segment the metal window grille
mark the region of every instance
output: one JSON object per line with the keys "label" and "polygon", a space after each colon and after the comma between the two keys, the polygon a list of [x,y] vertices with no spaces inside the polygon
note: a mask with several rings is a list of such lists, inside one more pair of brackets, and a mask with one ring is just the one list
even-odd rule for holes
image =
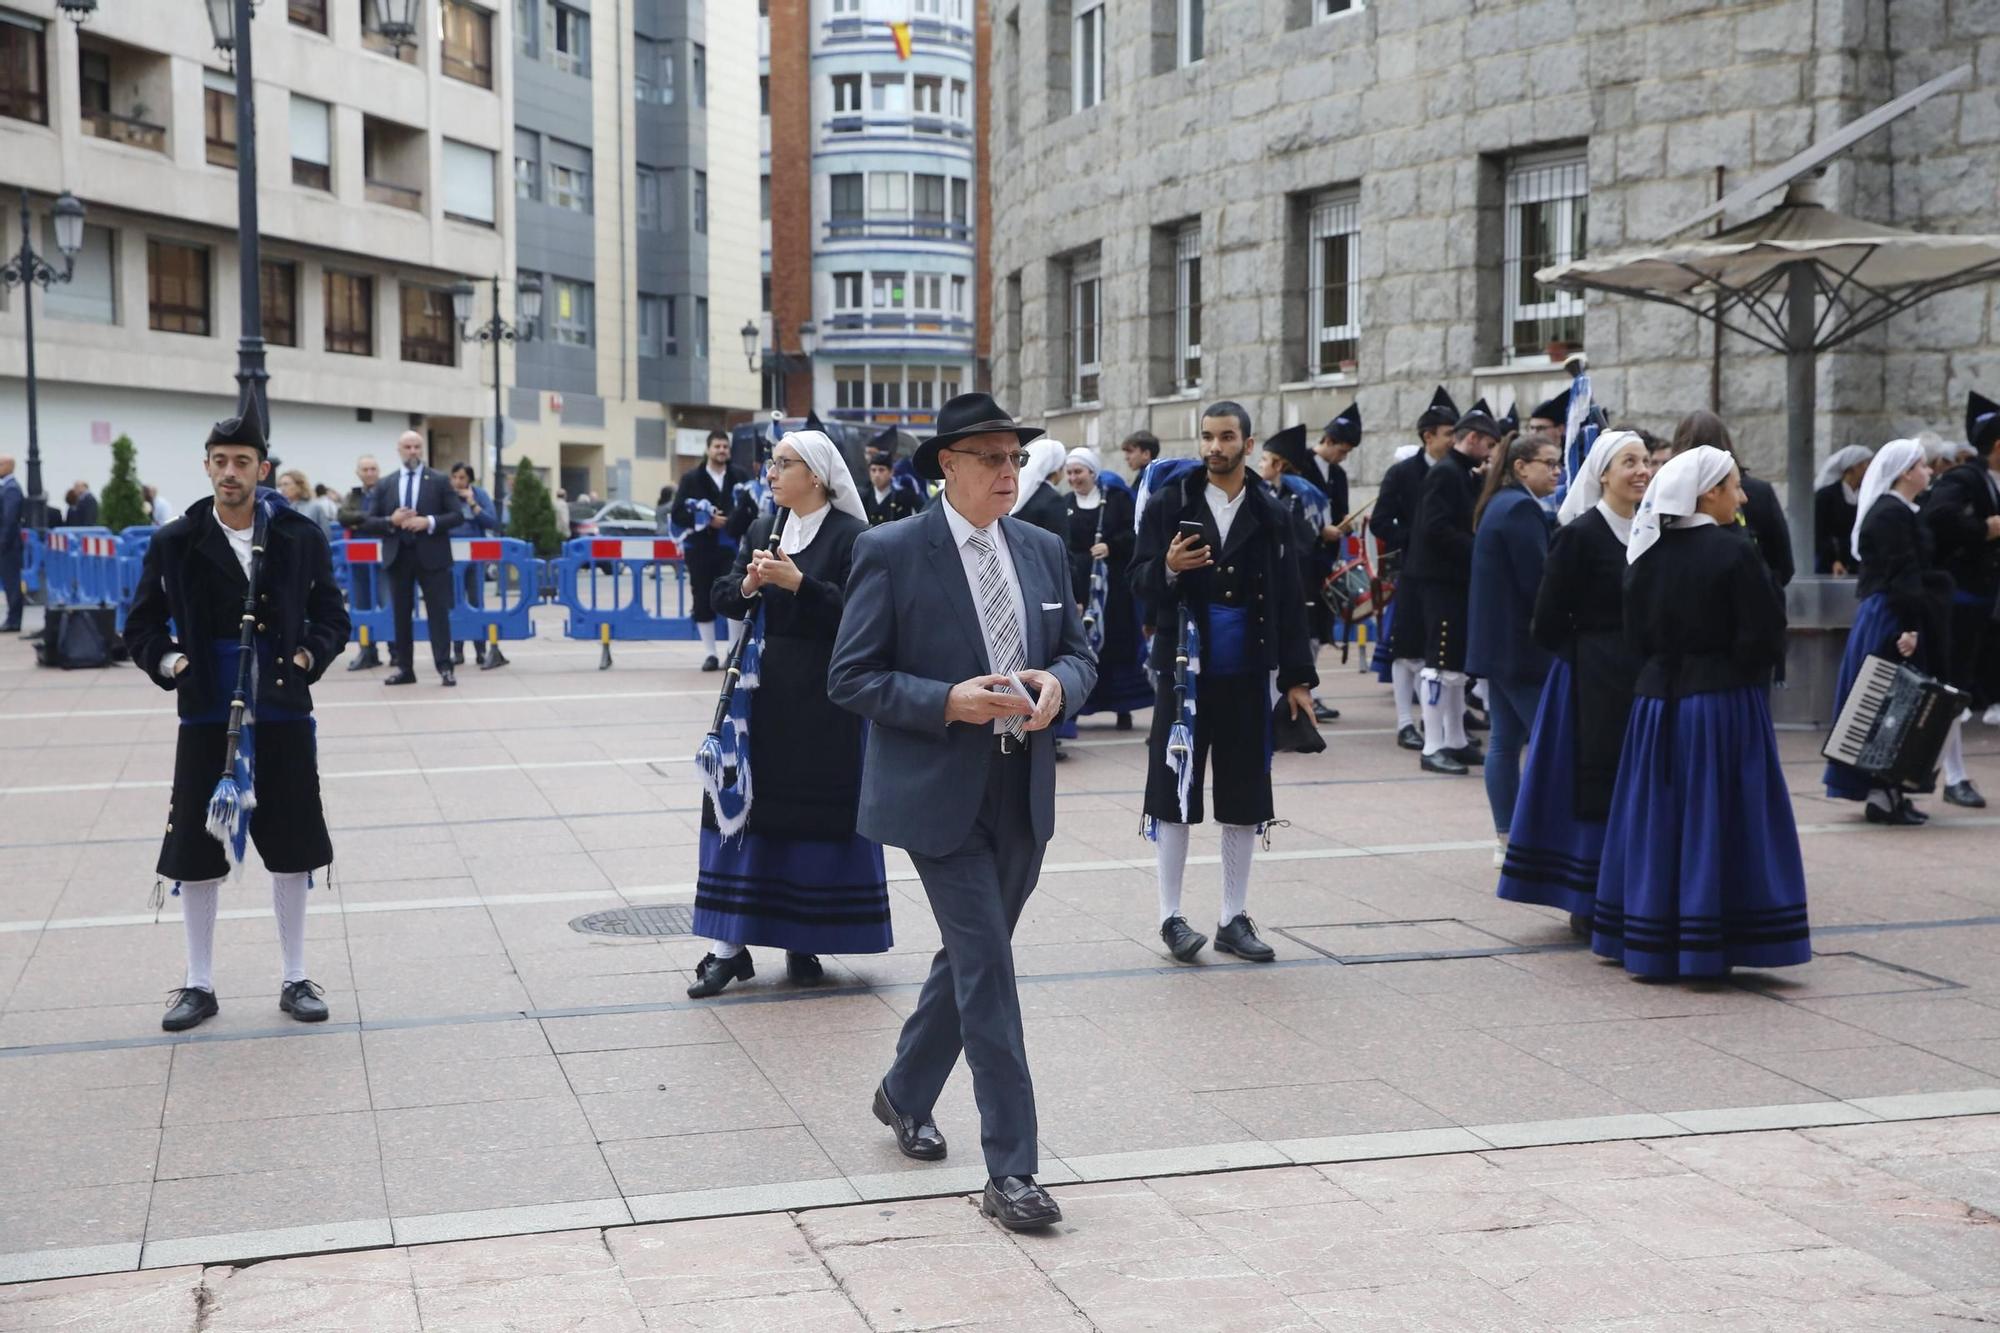
{"label": "metal window grille", "polygon": [[1358,271],[1358,194],[1349,191],[1321,196],[1311,204],[1308,232],[1308,373],[1313,377],[1330,376],[1352,371],[1356,362],[1360,326]]}
{"label": "metal window grille", "polygon": [[1071,397],[1075,403],[1095,402],[1099,400],[1101,364],[1101,266],[1097,258],[1073,261],[1070,280],[1070,339],[1072,354]]}
{"label": "metal window grille", "polygon": [[1201,381],[1202,256],[1200,226],[1196,223],[1182,228],[1175,236],[1175,333],[1176,345],[1175,380],[1177,389],[1186,390],[1197,388]]}
{"label": "metal window grille", "polygon": [[1587,162],[1580,151],[1562,156],[1522,160],[1512,165],[1507,172],[1503,269],[1505,357],[1509,362],[1543,356],[1551,343],[1560,342],[1572,351],[1584,346],[1584,303],[1581,296],[1542,285],[1534,276],[1538,270],[1584,256],[1588,192]]}

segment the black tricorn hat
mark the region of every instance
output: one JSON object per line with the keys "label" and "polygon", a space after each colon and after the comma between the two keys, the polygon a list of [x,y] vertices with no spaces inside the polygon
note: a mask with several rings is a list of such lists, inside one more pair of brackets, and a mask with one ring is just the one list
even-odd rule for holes
{"label": "black tricorn hat", "polygon": [[1518,433],[1520,422],[1518,414],[1518,403],[1511,404],[1507,413],[1498,420],[1498,424],[1504,434]]}
{"label": "black tricorn hat", "polygon": [[939,412],[936,421],[937,433],[919,445],[911,460],[918,477],[941,481],[943,473],[938,457],[940,451],[963,439],[983,434],[1012,433],[1022,446],[1044,435],[1043,429],[1019,426],[986,392],[971,392],[950,399]]}
{"label": "black tricorn hat", "polygon": [[877,454],[893,459],[900,441],[898,428],[890,426],[869,440],[868,449],[871,463]]}
{"label": "black tricorn hat", "polygon": [[1266,452],[1283,459],[1294,472],[1303,475],[1309,475],[1310,457],[1307,441],[1307,431],[1304,424],[1300,423],[1276,432],[1262,441],[1261,446]]}
{"label": "black tricorn hat", "polygon": [[1337,442],[1359,447],[1362,436],[1362,421],[1357,402],[1351,402],[1337,416],[1327,423],[1322,433]]}
{"label": "black tricorn hat", "polygon": [[809,410],[803,429],[824,433],[825,429],[823,422],[817,417],[816,413]]}
{"label": "black tricorn hat", "polygon": [[1441,384],[1436,390],[1429,406],[1417,421],[1416,428],[1419,433],[1441,426],[1455,425],[1459,419],[1460,414],[1453,400]]}
{"label": "black tricorn hat", "polygon": [[1968,443],[1982,457],[1990,452],[1995,443],[2000,443],[2000,404],[1972,390],[1968,395],[1966,426]]}
{"label": "black tricorn hat", "polygon": [[1460,433],[1476,431],[1496,440],[1502,439],[1503,429],[1492,415],[1486,402],[1482,397],[1454,423]]}
{"label": "black tricorn hat", "polygon": [[1530,418],[1551,422],[1560,425],[1566,425],[1568,417],[1569,395],[1567,390],[1533,408]]}
{"label": "black tricorn hat", "polygon": [[262,456],[268,455],[268,444],[256,412],[249,412],[214,423],[204,446],[204,451],[219,445],[252,447]]}

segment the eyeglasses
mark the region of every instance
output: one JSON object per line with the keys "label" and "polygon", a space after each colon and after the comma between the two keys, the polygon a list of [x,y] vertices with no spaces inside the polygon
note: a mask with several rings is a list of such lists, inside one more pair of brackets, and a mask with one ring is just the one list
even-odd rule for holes
{"label": "eyeglasses", "polygon": [[1030,458],[1028,450],[1000,451],[979,451],[949,448],[945,452],[960,454],[974,459],[987,469],[996,471],[1004,464],[1011,464],[1018,470],[1026,467]]}
{"label": "eyeglasses", "polygon": [[794,465],[806,466],[805,459],[794,457],[774,456],[770,461],[770,467],[775,471],[782,472]]}

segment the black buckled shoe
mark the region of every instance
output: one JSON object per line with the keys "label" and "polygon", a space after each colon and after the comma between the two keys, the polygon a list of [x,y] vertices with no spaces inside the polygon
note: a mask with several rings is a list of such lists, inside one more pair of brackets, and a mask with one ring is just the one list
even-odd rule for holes
{"label": "black buckled shoe", "polygon": [[755,975],[750,953],[745,949],[727,959],[719,958],[712,953],[705,955],[695,968],[695,981],[685,990],[688,998],[694,999],[711,997],[722,992],[732,980],[748,980]]}
{"label": "black buckled shoe", "polygon": [[1176,914],[1165,921],[1160,928],[1160,936],[1174,959],[1183,963],[1191,962],[1208,942],[1208,937],[1193,929],[1182,916]]}
{"label": "black buckled shoe", "polygon": [[1011,1176],[989,1180],[983,1192],[981,1212],[1012,1232],[1041,1229],[1059,1222],[1062,1216],[1060,1208],[1047,1191],[1029,1177]]}
{"label": "black buckled shoe", "polygon": [[190,987],[184,987],[169,992],[172,1001],[161,1021],[162,1030],[172,1032],[190,1029],[220,1012],[218,1002],[212,991]]}
{"label": "black buckled shoe", "polygon": [[817,955],[797,953],[788,951],[786,955],[787,976],[792,983],[800,985],[810,985],[820,983],[824,978],[824,968]]}
{"label": "black buckled shoe", "polygon": [[288,982],[282,986],[279,1001],[279,1008],[301,1022],[314,1023],[326,1021],[330,1012],[323,998],[324,991],[316,983],[303,979],[296,982]]}
{"label": "black buckled shoe", "polygon": [[1988,802],[1969,779],[1968,779],[1957,783],[1948,784],[1943,791],[1943,800],[1948,804],[1968,808],[1985,808]]}
{"label": "black buckled shoe", "polygon": [[1434,752],[1421,754],[1420,763],[1422,771],[1457,776],[1465,776],[1469,770],[1466,764],[1457,759],[1452,750],[1441,750]]}
{"label": "black buckled shoe", "polygon": [[1253,921],[1245,913],[1239,913],[1229,922],[1218,929],[1215,938],[1215,947],[1218,951],[1233,954],[1251,962],[1270,962],[1276,958],[1275,951],[1258,937]]}
{"label": "black buckled shoe", "polygon": [[1421,751],[1424,743],[1423,733],[1415,724],[1407,724],[1400,727],[1396,734],[1396,744],[1401,748],[1414,751]]}
{"label": "black buckled shoe", "polygon": [[1901,800],[1893,807],[1886,810],[1871,802],[1865,806],[1865,818],[1868,823],[1892,826],[1918,826],[1928,822],[1928,817],[1907,800]]}
{"label": "black buckled shoe", "polygon": [[398,686],[414,684],[416,680],[414,673],[408,670],[397,668],[390,673],[384,680],[384,686]]}
{"label": "black buckled shoe", "polygon": [[943,1160],[947,1153],[947,1143],[933,1120],[904,1115],[897,1111],[887,1096],[885,1084],[878,1084],[871,1107],[876,1118],[895,1133],[900,1151],[907,1157],[923,1161]]}

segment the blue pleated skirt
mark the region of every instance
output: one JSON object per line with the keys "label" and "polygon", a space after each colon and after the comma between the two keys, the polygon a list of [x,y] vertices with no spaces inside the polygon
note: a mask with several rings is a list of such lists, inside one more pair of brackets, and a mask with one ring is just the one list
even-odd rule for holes
{"label": "blue pleated skirt", "polygon": [[1373,645],[1370,663],[1370,668],[1381,683],[1391,683],[1393,679],[1392,667],[1394,656],[1391,646],[1391,637],[1396,605],[1393,600],[1379,614],[1377,627],[1379,632]]}
{"label": "blue pleated skirt", "polygon": [[[1876,592],[1861,602],[1850,630],[1836,680],[1836,716],[1845,703],[1867,656],[1880,652],[1900,634],[1902,624],[1892,611],[1884,594]],[[1875,784],[1860,770],[1829,760],[1824,768],[1823,780],[1828,798],[1864,801]]]}
{"label": "blue pleated skirt", "polygon": [[1770,968],[1805,963],[1811,956],[1804,873],[1790,797],[1781,771],[1765,687],[1748,687],[1675,699],[1637,698],[1625,735],[1595,898],[1593,950],[1643,977],[1721,976],[1734,967]]}
{"label": "blue pleated skirt", "polygon": [[1560,656],[1554,660],[1540,700],[1522,767],[1521,781],[1497,895],[1506,900],[1556,908],[1573,915],[1592,918],[1606,828],[1604,822],[1580,820],[1575,813],[1575,759],[1578,741],[1572,698],[1573,667]]}
{"label": "blue pleated skirt", "polygon": [[859,954],[887,952],[893,941],[882,846],[858,835],[845,840],[794,839],[744,832],[728,839],[711,829],[701,831],[693,933],[700,937],[811,954]]}

